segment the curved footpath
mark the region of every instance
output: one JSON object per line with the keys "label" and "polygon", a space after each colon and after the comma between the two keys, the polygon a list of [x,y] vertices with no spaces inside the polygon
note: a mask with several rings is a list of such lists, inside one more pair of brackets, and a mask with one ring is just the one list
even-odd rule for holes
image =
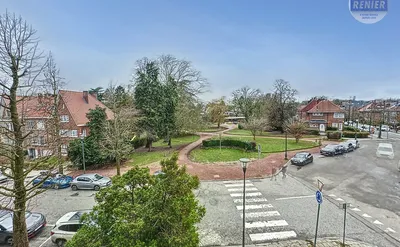
{"label": "curved footpath", "polygon": [[[201,145],[202,141],[235,128],[237,127],[233,125],[227,129],[219,132],[209,133],[199,133],[200,137],[199,140],[188,145],[179,152],[178,163],[182,165],[186,165],[189,173],[193,175],[197,175],[201,180],[208,180],[243,179],[243,172],[239,162],[222,162],[206,164],[191,161],[188,154],[194,149]],[[246,177],[251,178],[262,178],[271,176],[273,174],[279,173],[280,169],[287,163],[284,159],[284,152],[276,153],[271,154],[265,158],[258,160],[254,160],[250,162],[246,173]],[[312,153],[319,153],[319,147],[308,149],[307,150]],[[293,155],[300,150],[288,151],[288,157],[294,156]]]}

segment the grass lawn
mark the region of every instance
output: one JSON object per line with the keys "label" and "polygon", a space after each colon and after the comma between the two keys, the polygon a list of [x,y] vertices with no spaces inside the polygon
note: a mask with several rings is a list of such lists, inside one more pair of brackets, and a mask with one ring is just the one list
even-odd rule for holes
{"label": "grass lawn", "polygon": [[[258,153],[256,152],[244,152],[243,150],[235,149],[223,148],[222,147],[221,152],[219,148],[198,148],[190,152],[190,159],[196,162],[204,163],[215,162],[220,162],[237,161],[241,158],[258,158]],[[268,155],[264,154],[261,154],[261,158],[265,157]]]}
{"label": "grass lawn", "polygon": [[[188,136],[176,137],[172,138],[171,143],[172,141],[172,147],[191,143],[197,141],[200,137],[197,135],[186,135]],[[167,146],[168,143],[164,142],[164,140],[160,140],[154,143],[153,142],[153,147],[158,147]]]}
{"label": "grass lawn", "polygon": [[[252,136],[252,134],[250,130],[240,129],[235,129],[225,132],[226,134],[237,135],[248,136]],[[264,132],[258,132],[256,136],[260,136],[275,137],[285,137],[285,134],[278,133]],[[304,135],[303,138],[320,138],[320,136],[312,135]],[[293,138],[291,135],[288,135],[288,137]]]}
{"label": "grass lawn", "polygon": [[219,128],[216,126],[212,127],[209,127],[205,129],[200,131],[201,132],[216,132],[225,130],[226,128],[221,127]]}
{"label": "grass lawn", "polygon": [[171,157],[173,150],[169,151],[162,151],[142,152],[132,153],[131,158],[130,164],[135,165],[144,165],[159,161],[163,160],[162,159]]}

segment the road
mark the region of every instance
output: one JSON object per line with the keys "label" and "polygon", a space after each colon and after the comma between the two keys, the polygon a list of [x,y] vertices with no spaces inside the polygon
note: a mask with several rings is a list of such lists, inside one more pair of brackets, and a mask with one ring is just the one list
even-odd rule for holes
{"label": "road", "polygon": [[[356,209],[352,211],[356,213],[363,219],[373,224],[394,237],[400,240],[400,172],[396,169],[400,158],[400,142],[393,139],[375,139],[373,140],[360,140],[361,146],[358,150],[341,156],[331,157],[321,157],[317,154],[314,158],[314,162],[298,170],[295,166],[290,166],[288,172],[294,176],[310,183],[315,183],[317,179],[322,180],[325,184],[324,190],[326,195],[330,195],[331,199],[338,202],[345,201],[351,203]],[[379,142],[385,142],[392,143],[396,157],[392,160],[377,158],[375,154]]]}
{"label": "road", "polygon": [[[382,131],[381,136],[382,140],[383,139],[400,140],[400,132],[396,133],[394,132],[390,132],[392,131],[388,132]],[[379,132],[380,131],[375,131],[374,135],[373,133],[373,138],[378,138]]]}
{"label": "road", "polygon": [[[296,238],[303,239],[314,239],[317,210],[317,204],[315,198],[315,189],[295,178],[289,176],[283,180],[280,176],[275,180],[265,179],[251,180],[247,183],[246,224],[246,233],[245,238],[246,244],[251,244]],[[202,204],[206,206],[207,211],[204,219],[199,225],[201,241],[202,246],[242,244],[242,212],[241,203],[242,183],[229,182],[202,182],[200,189],[196,192]],[[348,213],[347,218],[347,237],[385,247],[398,246],[400,242],[396,242],[391,238],[372,224]],[[343,230],[343,210],[338,208],[338,203],[326,198],[321,207],[318,237],[332,237],[341,238]]]}

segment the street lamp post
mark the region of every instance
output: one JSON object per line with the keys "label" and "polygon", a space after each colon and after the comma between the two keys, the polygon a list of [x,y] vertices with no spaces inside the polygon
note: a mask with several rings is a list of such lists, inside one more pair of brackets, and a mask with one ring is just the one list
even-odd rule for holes
{"label": "street lamp post", "polygon": [[84,137],[81,133],[81,138],[80,136],[82,147],[82,155],[83,163],[84,175],[86,172],[85,161],[84,146]]}
{"label": "street lamp post", "polygon": [[285,131],[285,160],[289,159],[287,157],[287,131]]}
{"label": "street lamp post", "polygon": [[241,158],[240,160],[243,171],[243,224],[242,243],[242,247],[246,246],[245,245],[245,197],[246,199],[245,192],[245,182],[246,176],[245,176],[247,168],[247,166],[250,161],[249,159],[245,158]]}

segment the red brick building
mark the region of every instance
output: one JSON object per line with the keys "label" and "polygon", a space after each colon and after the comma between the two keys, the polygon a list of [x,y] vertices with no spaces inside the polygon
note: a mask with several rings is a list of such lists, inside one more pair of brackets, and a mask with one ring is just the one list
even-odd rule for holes
{"label": "red brick building", "polygon": [[298,113],[299,118],[304,121],[308,123],[309,127],[316,129],[324,133],[327,127],[335,127],[342,131],[345,115],[345,111],[339,106],[328,100],[323,100],[313,99],[305,106],[300,109]]}
{"label": "red brick building", "polygon": [[[113,117],[113,113],[103,103],[98,100],[96,96],[88,93],[88,91],[79,92],[75,91],[60,90],[58,94],[59,102],[60,128],[59,135],[62,139],[62,143],[61,150],[64,156],[67,154],[68,143],[73,139],[83,137],[89,134],[89,130],[87,126],[88,120],[86,116],[90,109],[95,109],[97,105],[102,108],[106,108],[106,113],[109,120]],[[35,158],[52,154],[53,149],[49,141],[53,132],[51,129],[51,109],[53,98],[52,96],[43,96],[39,95],[35,96],[26,97],[18,103],[18,108],[19,114],[24,121],[25,131],[31,131],[31,134],[27,140],[26,147],[30,158]]]}

